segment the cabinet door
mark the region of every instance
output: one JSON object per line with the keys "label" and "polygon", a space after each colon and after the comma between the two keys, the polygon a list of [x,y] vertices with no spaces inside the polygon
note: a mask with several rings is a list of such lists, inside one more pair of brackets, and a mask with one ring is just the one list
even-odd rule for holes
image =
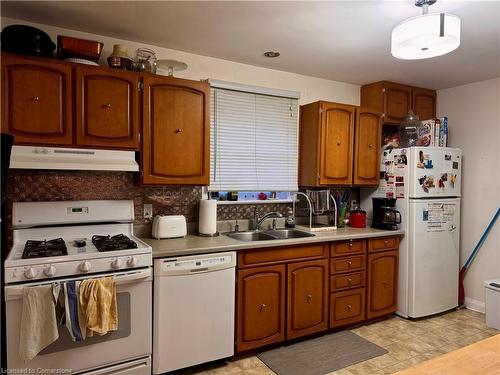
{"label": "cabinet door", "polygon": [[417,88],[414,87],[412,90],[412,108],[415,113],[419,116],[420,120],[425,120],[430,119],[436,117],[436,92],[432,90]]}
{"label": "cabinet door", "polygon": [[266,345],[279,342],[284,341],[285,337],[285,265],[270,266],[247,269],[238,271],[237,321],[237,351],[240,352]]}
{"label": "cabinet door", "polygon": [[408,112],[411,108],[412,104],[411,91],[411,87],[404,85],[388,82],[384,82],[384,113],[385,111],[384,123],[391,123],[400,124],[404,119]]}
{"label": "cabinet door", "polygon": [[350,185],[352,182],[352,165],[353,155],[354,127],[355,107],[347,105],[332,103],[322,103],[321,133],[320,138],[321,142],[320,153],[320,185]]}
{"label": "cabinet door", "polygon": [[396,311],[397,305],[398,264],[398,250],[394,250],[385,252],[370,254],[368,258],[368,274],[367,317],[369,319],[389,314]]}
{"label": "cabinet door", "polygon": [[116,71],[111,71],[81,67],[76,67],[76,141],[78,145],[94,147],[112,147],[132,149],[139,149],[139,125],[138,88],[139,76],[135,73]]}
{"label": "cabinet door", "polygon": [[380,175],[380,152],[382,125],[380,114],[365,108],[357,108],[356,113],[355,138],[354,161],[354,174],[353,181],[355,185],[365,185],[378,186]]}
{"label": "cabinet door", "polygon": [[328,259],[323,260],[312,261],[290,264],[287,267],[288,299],[287,320],[287,339],[291,339],[317,332],[327,329],[328,319]]}
{"label": "cabinet door", "polygon": [[348,325],[365,320],[365,296],[366,292],[365,288],[359,288],[340,292],[336,292],[330,295],[330,328]]}
{"label": "cabinet door", "polygon": [[71,145],[73,141],[72,132],[72,119],[71,115],[72,99],[71,66],[55,61],[17,57],[2,54],[2,76],[3,80],[2,101],[3,105],[2,130],[13,135],[15,143],[20,144],[61,145]]}
{"label": "cabinet door", "polygon": [[156,77],[146,76],[144,80],[143,111],[143,132],[144,138],[142,146],[142,180],[144,184],[160,184],[208,185],[209,178],[209,84],[167,77]]}

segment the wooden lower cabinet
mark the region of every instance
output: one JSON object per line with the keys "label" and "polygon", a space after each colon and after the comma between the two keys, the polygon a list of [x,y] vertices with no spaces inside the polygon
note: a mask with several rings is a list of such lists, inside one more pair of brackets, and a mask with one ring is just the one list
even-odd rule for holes
{"label": "wooden lower cabinet", "polygon": [[270,266],[251,268],[238,271],[237,323],[237,351],[241,352],[285,340],[285,289],[286,265],[274,265]]}
{"label": "wooden lower cabinet", "polygon": [[395,312],[397,307],[398,264],[398,250],[375,253],[368,256],[368,271],[367,284],[368,288],[367,299],[367,318],[369,319],[389,314]]}
{"label": "wooden lower cabinet", "polygon": [[365,296],[366,292],[365,288],[359,288],[340,292],[336,292],[330,295],[330,328],[333,328],[355,323],[365,320]]}
{"label": "wooden lower cabinet", "polygon": [[288,286],[287,305],[287,330],[286,335],[287,339],[291,339],[321,331],[327,329],[328,321],[328,279],[329,275],[328,266],[328,259],[296,263],[287,265],[287,282]]}

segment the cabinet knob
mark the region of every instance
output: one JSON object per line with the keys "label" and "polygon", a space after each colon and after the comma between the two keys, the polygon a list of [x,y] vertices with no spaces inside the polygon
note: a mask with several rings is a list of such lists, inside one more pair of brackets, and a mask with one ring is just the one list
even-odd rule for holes
{"label": "cabinet knob", "polygon": [[104,105],[104,108],[111,108],[111,103],[108,103]]}
{"label": "cabinet knob", "polygon": [[266,308],[266,304],[260,304],[260,312],[261,312]]}
{"label": "cabinet knob", "polygon": [[36,96],[32,97],[32,100],[35,101],[39,101],[40,99],[40,97],[39,96]]}
{"label": "cabinet knob", "polygon": [[353,246],[352,241],[351,244],[350,242],[348,246],[351,247]]}
{"label": "cabinet knob", "polygon": [[183,129],[179,128],[175,130],[175,133],[182,133],[183,131]]}
{"label": "cabinet knob", "polygon": [[350,278],[348,278],[347,281],[350,286],[352,283],[352,279]]}
{"label": "cabinet knob", "polygon": [[352,306],[351,305],[347,305],[346,307],[349,312],[352,310]]}
{"label": "cabinet knob", "polygon": [[340,146],[341,145],[341,141],[337,141],[337,145]]}
{"label": "cabinet knob", "polygon": [[373,147],[373,145],[371,144],[368,146],[371,150]]}
{"label": "cabinet knob", "polygon": [[388,240],[384,240],[384,244],[387,245],[388,244]]}
{"label": "cabinet knob", "polygon": [[347,261],[347,265],[350,269],[352,265],[352,261]]}
{"label": "cabinet knob", "polygon": [[382,284],[385,289],[387,286],[387,281],[383,281]]}
{"label": "cabinet knob", "polygon": [[309,304],[309,302],[312,298],[312,294],[309,294],[305,297],[307,297],[307,301]]}

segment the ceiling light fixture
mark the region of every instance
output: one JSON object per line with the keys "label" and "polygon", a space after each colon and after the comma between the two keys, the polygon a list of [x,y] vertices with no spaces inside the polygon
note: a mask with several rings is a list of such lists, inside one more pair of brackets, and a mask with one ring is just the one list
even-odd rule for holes
{"label": "ceiling light fixture", "polygon": [[394,57],[401,59],[413,60],[430,58],[446,54],[458,48],[460,44],[460,33],[461,23],[460,18],[454,15],[446,13],[428,13],[428,7],[436,2],[436,0],[415,0],[415,6],[422,8],[422,15],[407,19],[402,22],[392,30],[391,48],[391,52]]}
{"label": "ceiling light fixture", "polygon": [[280,53],[276,51],[268,51],[263,54],[266,57],[271,58],[275,58],[281,55],[280,54]]}

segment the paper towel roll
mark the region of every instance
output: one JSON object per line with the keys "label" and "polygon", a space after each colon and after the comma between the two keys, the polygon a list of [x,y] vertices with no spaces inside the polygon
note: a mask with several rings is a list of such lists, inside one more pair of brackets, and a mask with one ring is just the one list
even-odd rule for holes
{"label": "paper towel roll", "polygon": [[214,235],[217,231],[217,200],[200,200],[199,219],[199,233],[207,235]]}

